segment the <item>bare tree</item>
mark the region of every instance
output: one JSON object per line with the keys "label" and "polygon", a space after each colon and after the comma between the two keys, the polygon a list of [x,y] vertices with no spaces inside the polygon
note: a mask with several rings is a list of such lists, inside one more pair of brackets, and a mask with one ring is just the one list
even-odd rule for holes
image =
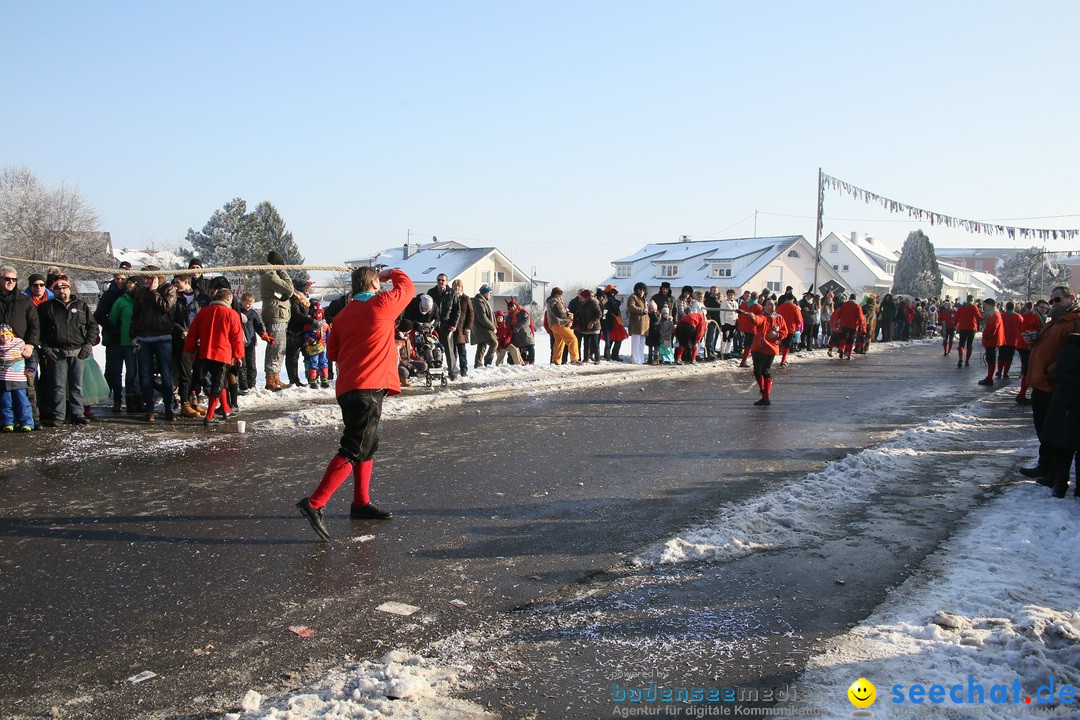
{"label": "bare tree", "polygon": [[0,255],[26,258],[43,267],[52,264],[112,264],[96,211],[76,189],[63,183],[54,188],[45,187],[29,169],[8,167],[0,171]]}

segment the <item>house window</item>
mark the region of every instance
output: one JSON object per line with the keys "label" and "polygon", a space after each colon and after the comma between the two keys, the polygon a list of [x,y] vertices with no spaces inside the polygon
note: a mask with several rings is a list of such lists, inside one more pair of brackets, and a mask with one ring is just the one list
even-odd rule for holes
{"label": "house window", "polygon": [[660,277],[677,277],[679,274],[679,266],[676,264],[662,264],[660,267]]}
{"label": "house window", "polygon": [[848,264],[844,264],[842,267],[842,271],[844,272],[848,272],[849,270],[850,269]]}
{"label": "house window", "polygon": [[629,278],[631,275],[631,268],[630,264],[622,263],[624,264],[616,264],[616,278]]}
{"label": "house window", "polygon": [[425,270],[422,274],[426,275],[431,273],[437,269],[433,266]]}
{"label": "house window", "polygon": [[710,277],[715,278],[728,278],[732,276],[732,268],[728,265],[712,265],[710,269]]}
{"label": "house window", "polygon": [[783,289],[782,286],[782,282],[777,282],[769,281],[766,283],[768,290],[775,292],[779,292]]}
{"label": "house window", "polygon": [[839,244],[837,243],[831,243],[830,248],[830,252],[833,253],[837,253],[839,250]]}
{"label": "house window", "polygon": [[795,250],[794,249],[789,251],[788,256],[788,257],[795,258],[800,258],[800,257],[799,253]]}
{"label": "house window", "polygon": [[891,274],[895,274],[895,263],[888,262],[890,263],[886,263],[885,269],[886,273]]}
{"label": "house window", "polygon": [[481,271],[481,282],[485,284],[490,284],[491,273],[490,271]]}
{"label": "house window", "polygon": [[501,271],[497,271],[495,274],[495,278],[496,282],[501,283],[505,281],[505,273]]}
{"label": "house window", "polygon": [[835,264],[831,266],[835,271],[839,271],[839,266]]}
{"label": "house window", "polygon": [[983,260],[977,258],[974,262],[974,271],[983,271]]}

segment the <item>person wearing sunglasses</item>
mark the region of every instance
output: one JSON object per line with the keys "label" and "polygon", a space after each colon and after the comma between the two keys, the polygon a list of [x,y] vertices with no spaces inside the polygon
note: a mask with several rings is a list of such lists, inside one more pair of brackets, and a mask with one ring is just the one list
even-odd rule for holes
{"label": "person wearing sunglasses", "polygon": [[1054,386],[1051,374],[1069,334],[1080,333],[1080,314],[1077,310],[1075,294],[1067,286],[1057,286],[1051,292],[1049,298],[1048,322],[1033,339],[1028,335],[1030,347],[1026,377],[1027,384],[1031,389],[1031,404],[1035,429],[1040,441],[1038,461],[1035,467],[1020,469],[1021,474],[1036,479],[1039,483],[1052,487],[1054,483],[1051,476],[1053,463],[1052,448],[1044,438],[1046,421]]}
{"label": "person wearing sunglasses", "polygon": [[18,274],[15,268],[7,265],[0,267],[0,319],[0,323],[11,327],[16,338],[23,340],[24,346],[21,353],[24,358],[30,358],[33,354],[34,346],[39,345],[40,333],[39,317],[34,304],[26,295],[18,291]]}
{"label": "person wearing sunglasses", "polygon": [[86,303],[73,294],[71,282],[61,274],[53,283],[54,298],[38,307],[41,326],[42,375],[48,380],[48,394],[41,398],[41,414],[44,427],[56,427],[65,421],[75,425],[85,425],[90,422],[84,415],[82,390],[84,363],[100,339],[99,327]]}
{"label": "person wearing sunglasses", "polygon": [[39,306],[45,302],[53,298],[52,292],[46,288],[46,279],[44,275],[34,273],[30,275],[28,279],[27,288],[22,292],[32,301],[35,306]]}

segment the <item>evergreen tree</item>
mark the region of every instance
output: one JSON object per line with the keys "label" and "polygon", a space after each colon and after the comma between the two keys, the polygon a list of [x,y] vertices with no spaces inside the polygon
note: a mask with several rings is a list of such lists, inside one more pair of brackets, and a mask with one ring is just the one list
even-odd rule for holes
{"label": "evergreen tree", "polygon": [[936,297],[940,295],[943,282],[933,246],[927,236],[920,229],[909,233],[901,251],[901,256],[896,266],[892,293],[908,295],[920,298]]}
{"label": "evergreen tree", "polygon": [[[304,264],[304,258],[301,254],[291,232],[285,230],[285,223],[276,209],[269,201],[263,201],[255,209],[253,213],[254,240],[250,251],[252,259],[243,264],[260,264],[265,263],[267,255],[271,250],[277,250],[289,265]],[[309,279],[308,271],[302,270],[287,271],[295,283],[306,283]]]}
{"label": "evergreen tree", "polygon": [[[213,214],[202,230],[197,232],[189,228],[186,240],[205,266],[228,266],[246,264],[257,264],[248,260],[250,249],[255,241],[255,227],[253,215],[247,213],[245,201],[241,198],[234,198]],[[265,263],[265,253],[256,263]]]}
{"label": "evergreen tree", "polygon": [[1067,285],[1070,279],[1070,268],[1054,261],[1051,253],[1037,247],[1031,247],[1016,253],[1012,258],[1003,262],[997,276],[1008,297],[1012,299],[1018,298],[1028,300],[1048,297],[1051,289],[1061,285]]}

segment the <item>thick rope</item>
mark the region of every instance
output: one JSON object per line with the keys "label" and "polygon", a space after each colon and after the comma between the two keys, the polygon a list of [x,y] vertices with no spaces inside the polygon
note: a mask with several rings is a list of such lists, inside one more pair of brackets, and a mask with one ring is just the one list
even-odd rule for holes
{"label": "thick rope", "polygon": [[347,271],[351,272],[356,267],[344,265],[253,265],[197,268],[193,269],[182,268],[178,269],[166,268],[154,271],[127,270],[123,271],[116,268],[103,268],[65,263],[0,256],[0,261],[26,265],[41,266],[53,265],[68,270],[75,270],[111,276],[118,274],[122,274],[128,277],[186,274],[197,272],[205,275],[250,272],[262,272],[270,270]]}

